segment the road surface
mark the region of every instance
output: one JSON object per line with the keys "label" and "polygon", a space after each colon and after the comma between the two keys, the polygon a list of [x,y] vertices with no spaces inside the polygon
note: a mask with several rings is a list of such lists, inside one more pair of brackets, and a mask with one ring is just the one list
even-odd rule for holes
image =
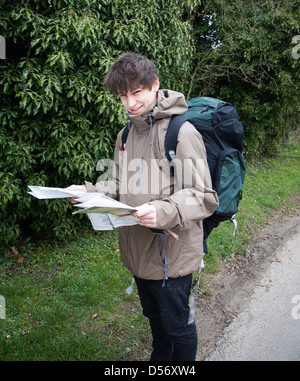
{"label": "road surface", "polygon": [[216,342],[216,349],[206,357],[204,361],[300,361],[300,220],[298,216],[293,227],[294,234],[277,249],[274,259],[263,276],[258,282],[248,302],[230,324],[224,329],[223,334]]}

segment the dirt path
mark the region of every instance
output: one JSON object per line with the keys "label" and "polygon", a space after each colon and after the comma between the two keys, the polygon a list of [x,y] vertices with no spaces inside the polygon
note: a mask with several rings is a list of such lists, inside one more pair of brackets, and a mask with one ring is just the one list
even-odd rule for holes
{"label": "dirt path", "polygon": [[224,328],[228,326],[245,305],[250,297],[254,289],[258,284],[260,279],[272,261],[276,260],[276,249],[292,235],[295,234],[295,222],[300,223],[299,209],[289,216],[279,216],[268,226],[264,229],[260,231],[256,239],[248,247],[246,255],[241,257],[230,263],[225,262],[220,266],[221,270],[215,275],[209,277],[207,287],[211,295],[199,295],[196,302],[197,307],[196,318],[199,342],[198,347],[197,360],[201,361],[215,349],[215,343],[221,336]]}

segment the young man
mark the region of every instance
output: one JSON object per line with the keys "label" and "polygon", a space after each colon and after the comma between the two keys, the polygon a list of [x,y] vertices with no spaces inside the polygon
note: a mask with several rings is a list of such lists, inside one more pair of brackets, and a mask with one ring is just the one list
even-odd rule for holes
{"label": "young man", "polygon": [[[153,337],[153,349],[151,360],[194,361],[196,356],[197,344],[197,334],[194,320],[190,319],[189,300],[192,278],[192,273],[199,270],[203,252],[202,220],[213,213],[218,204],[217,195],[212,189],[205,149],[201,136],[189,122],[185,122],[180,129],[176,154],[175,176],[170,176],[170,165],[165,156],[164,140],[169,122],[173,115],[183,115],[188,107],[182,94],[171,90],[159,90],[159,79],[153,63],[144,56],[134,53],[125,53],[113,64],[104,79],[104,86],[113,93],[118,95],[132,124],[127,139],[125,149],[122,145],[122,130],[118,134],[115,149],[114,161],[116,166],[116,178],[114,183],[98,182],[95,186],[86,182],[84,190],[103,192],[138,210],[133,214],[144,224],[119,228],[119,240],[122,262],[134,275],[144,315],[149,318]],[[155,233],[150,229],[171,230],[180,236],[178,240],[170,236]]]}

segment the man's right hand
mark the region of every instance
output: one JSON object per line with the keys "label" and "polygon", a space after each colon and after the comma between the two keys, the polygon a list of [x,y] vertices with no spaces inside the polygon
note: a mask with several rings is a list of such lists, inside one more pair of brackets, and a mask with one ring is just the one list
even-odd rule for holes
{"label": "man's right hand", "polygon": [[[76,191],[87,192],[86,186],[84,185],[72,185],[68,187],[67,186],[66,190],[71,191]],[[78,203],[77,198],[71,198],[71,202],[74,204]]]}

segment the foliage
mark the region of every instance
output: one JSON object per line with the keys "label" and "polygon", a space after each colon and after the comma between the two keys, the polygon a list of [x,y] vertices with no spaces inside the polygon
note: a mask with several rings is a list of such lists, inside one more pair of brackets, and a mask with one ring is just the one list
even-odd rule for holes
{"label": "foliage", "polygon": [[[140,52],[156,62],[164,87],[175,87],[174,73],[179,73],[184,83],[189,73],[189,59],[193,52],[190,24],[182,19],[183,13],[188,14],[195,6],[196,0],[182,2],[178,0],[145,1],[131,0],[126,2],[126,7],[123,0],[73,0],[69,1],[63,0],[21,0],[17,2],[2,0],[0,9],[1,33],[6,38],[7,58],[0,62],[1,77],[0,82],[1,105],[0,116],[0,158],[2,165],[0,176],[1,211],[0,224],[1,248],[13,244],[17,238],[36,236],[41,237],[53,232],[56,237],[69,237],[81,228],[83,220],[70,217],[71,203],[55,202],[38,202],[27,195],[27,185],[67,186],[73,183],[82,183],[86,180],[95,182],[97,178],[96,167],[98,159],[111,156],[117,132],[127,119],[119,101],[102,87],[102,79],[111,64],[120,53],[128,50]],[[177,90],[184,90],[180,83]]]}
{"label": "foliage", "polygon": [[205,95],[212,96],[229,101],[235,105],[239,113],[245,129],[245,151],[247,155],[258,155],[265,152],[270,153],[274,152],[284,137],[293,129],[299,127],[300,117],[300,73],[299,68],[300,60],[293,59],[292,52],[293,46],[292,41],[293,37],[299,35],[300,3],[296,0],[289,0],[279,1],[271,0],[265,1],[205,0],[202,7],[197,9],[194,15],[194,31],[197,42],[197,52],[195,56],[194,73],[189,92],[191,96]]}
{"label": "foliage", "polygon": [[28,252],[19,253],[15,250],[15,256],[8,257],[0,268],[0,293],[6,300],[6,319],[1,320],[0,341],[0,359],[8,361],[20,360],[27,361],[97,361],[131,359],[146,347],[145,341],[150,344],[150,331],[147,320],[143,318],[136,291],[128,297],[125,290],[131,283],[131,275],[125,267],[121,265],[116,231],[110,232],[84,235],[73,240],[70,244],[50,247],[40,247]]}
{"label": "foliage", "polygon": [[229,101],[235,105],[245,128],[245,153],[250,156],[273,152],[284,138],[295,128],[299,126],[300,60],[292,57],[293,37],[299,35],[300,4],[298,0],[268,1],[220,0],[160,0],[156,1],[120,0],[24,0],[16,1],[1,0],[0,15],[1,34],[6,38],[6,59],[0,61],[0,91],[1,99],[0,122],[0,198],[0,252],[20,240],[50,236],[68,238],[80,231],[88,220],[71,216],[71,203],[52,201],[38,201],[27,195],[27,185],[66,186],[86,180],[95,182],[98,176],[96,169],[98,159],[111,157],[117,132],[125,124],[126,118],[120,101],[102,88],[102,79],[113,61],[124,51],[135,51],[146,55],[156,63],[162,87],[184,92],[188,98],[200,95],[211,96]]}

